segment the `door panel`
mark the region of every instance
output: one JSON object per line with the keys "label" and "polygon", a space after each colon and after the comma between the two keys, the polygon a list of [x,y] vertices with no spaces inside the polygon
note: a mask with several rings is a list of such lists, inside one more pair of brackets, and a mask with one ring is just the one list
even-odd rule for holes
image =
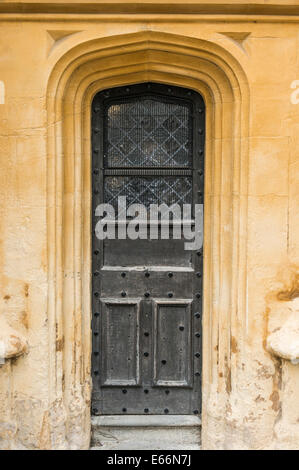
{"label": "door panel", "polygon": [[191,308],[192,298],[189,302],[176,300],[172,302],[168,301],[163,302],[159,300],[155,302],[154,318],[155,323],[154,328],[154,385],[168,387],[189,387],[192,385],[191,378],[191,370],[192,362],[191,353],[192,349],[191,336]]}
{"label": "door panel", "polygon": [[118,196],[127,196],[127,206],[133,203],[143,203],[148,210],[150,204],[186,204],[203,203],[205,113],[203,98],[193,91],[159,84],[148,83],[122,88],[116,88],[98,93],[94,98],[92,108],[93,260],[93,279],[92,283],[93,313],[92,327],[93,333],[92,372],[93,383],[92,410],[93,414],[200,414],[201,392],[201,320],[202,298],[202,249],[195,251],[185,250],[183,232],[178,240],[172,238],[174,228],[170,227],[170,239],[161,239],[161,224],[158,224],[158,239],[131,239],[98,240],[94,231],[98,219],[95,215],[95,209],[100,202],[110,203],[118,212]]}
{"label": "door panel", "polygon": [[115,299],[107,300],[102,299],[101,329],[102,347],[102,366],[101,377],[103,386],[125,386],[136,385],[140,384],[139,363],[140,350],[139,343],[139,307],[140,301],[133,302],[132,300],[126,302],[122,301],[116,302]]}
{"label": "door panel", "polygon": [[104,250],[105,266],[144,266],[181,266],[192,267],[192,254],[190,251],[184,250],[184,240],[177,240],[173,239],[165,240],[143,240],[139,239],[135,240],[125,239],[127,240],[104,240]]}

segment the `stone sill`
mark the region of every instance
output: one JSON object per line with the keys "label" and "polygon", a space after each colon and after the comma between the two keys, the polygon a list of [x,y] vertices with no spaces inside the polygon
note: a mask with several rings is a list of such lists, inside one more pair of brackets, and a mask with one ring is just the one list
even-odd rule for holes
{"label": "stone sill", "polygon": [[198,416],[184,415],[173,415],[169,416],[161,415],[113,415],[107,416],[92,416],[92,426],[95,427],[101,426],[102,427],[192,427],[201,425],[201,420]]}

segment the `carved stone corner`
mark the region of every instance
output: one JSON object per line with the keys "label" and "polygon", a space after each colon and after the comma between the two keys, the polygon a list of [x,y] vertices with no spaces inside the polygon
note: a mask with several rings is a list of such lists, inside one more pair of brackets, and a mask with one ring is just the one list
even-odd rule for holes
{"label": "carved stone corner", "polygon": [[282,327],[277,329],[270,334],[267,339],[267,350],[272,354],[280,358],[291,361],[292,364],[299,364],[299,308],[293,310],[289,317],[285,322]]}
{"label": "carved stone corner", "polygon": [[4,318],[0,318],[0,361],[3,360],[12,359],[18,357],[22,355],[28,351],[28,344],[26,339],[18,332],[14,329],[9,326]]}

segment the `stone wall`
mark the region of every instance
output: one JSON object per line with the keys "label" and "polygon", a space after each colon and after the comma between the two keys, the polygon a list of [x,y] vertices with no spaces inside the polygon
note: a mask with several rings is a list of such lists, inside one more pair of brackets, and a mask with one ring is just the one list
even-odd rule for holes
{"label": "stone wall", "polygon": [[188,87],[201,92],[207,104],[206,204],[205,232],[203,357],[203,447],[207,449],[299,449],[299,328],[298,324],[299,208],[299,107],[294,80],[299,80],[299,2],[220,2],[205,4],[199,1],[173,2],[171,6],[155,2],[102,2],[66,1],[28,2],[6,0],[0,4],[0,205],[1,212],[0,243],[0,340],[6,343],[6,362],[0,368],[0,449],[70,449],[88,448],[90,435],[90,180],[90,104],[93,95],[100,89],[145,81],[155,81]]}

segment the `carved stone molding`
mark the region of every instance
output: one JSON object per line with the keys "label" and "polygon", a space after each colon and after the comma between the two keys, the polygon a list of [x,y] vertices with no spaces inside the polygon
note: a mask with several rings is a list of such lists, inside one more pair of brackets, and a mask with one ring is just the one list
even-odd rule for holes
{"label": "carved stone molding", "polygon": [[230,0],[221,1],[213,0],[208,2],[201,0],[184,0],[166,1],[154,0],[150,2],[142,0],[136,1],[120,0],[116,2],[112,2],[108,0],[10,0],[5,0],[0,6],[0,12],[10,14],[15,13],[28,14],[49,13],[64,14],[68,15],[73,14],[108,14],[112,15],[121,14],[129,14],[133,15],[140,14],[182,14],[185,16],[194,14],[203,15],[246,15],[247,19],[254,15],[270,15],[274,16],[285,15],[299,15],[299,10],[296,2],[280,0],[270,0],[266,2],[262,0],[249,1],[239,0],[238,2]]}

